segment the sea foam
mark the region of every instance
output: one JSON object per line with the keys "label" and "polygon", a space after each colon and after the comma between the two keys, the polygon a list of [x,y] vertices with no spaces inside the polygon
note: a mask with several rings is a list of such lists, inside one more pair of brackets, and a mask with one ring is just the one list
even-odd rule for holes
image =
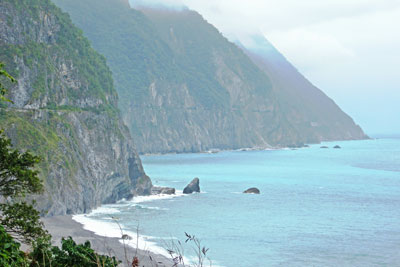
{"label": "sea foam", "polygon": [[[90,219],[90,215],[84,214],[74,215],[72,219],[83,225],[83,228],[96,234],[97,235],[110,238],[119,238],[122,244],[125,242],[126,245],[145,251],[149,251],[153,253],[158,254],[170,258],[170,256],[166,249],[159,246],[152,240],[157,239],[151,236],[139,235],[135,232],[127,230],[122,224],[118,225],[117,221],[103,221],[91,218]],[[127,234],[130,238],[130,240],[122,240],[122,235]]]}

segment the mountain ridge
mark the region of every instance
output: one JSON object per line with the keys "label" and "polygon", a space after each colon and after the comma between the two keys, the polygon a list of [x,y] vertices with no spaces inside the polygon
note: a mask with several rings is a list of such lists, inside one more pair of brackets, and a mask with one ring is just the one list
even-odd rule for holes
{"label": "mountain ridge", "polygon": [[[58,5],[70,14],[73,20],[92,42],[94,47],[108,59],[116,81],[116,88],[123,101],[120,106],[124,120],[132,132],[139,153],[199,152],[214,149],[230,149],[264,147],[280,147],[310,143],[317,143],[323,140],[358,139],[366,137],[360,128],[353,123],[335,123],[343,120],[347,121],[347,116],[336,106],[334,111],[338,114],[335,118],[325,117],[324,123],[314,122],[314,114],[304,111],[305,117],[299,119],[295,109],[289,109],[279,101],[280,96],[274,88],[273,78],[267,73],[236,45],[228,41],[219,31],[196,12],[185,9],[181,10],[164,10],[143,8],[139,10],[129,9],[110,0],[93,1],[55,0]],[[322,97],[323,101],[331,101],[326,97]]]}

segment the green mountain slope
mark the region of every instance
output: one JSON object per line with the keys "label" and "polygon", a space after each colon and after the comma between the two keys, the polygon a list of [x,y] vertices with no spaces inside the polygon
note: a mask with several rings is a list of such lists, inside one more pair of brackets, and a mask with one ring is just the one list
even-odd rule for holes
{"label": "green mountain slope", "polygon": [[251,48],[246,48],[239,44],[248,56],[252,59],[254,63],[270,77],[273,85],[273,89],[277,97],[281,109],[290,123],[299,132],[303,134],[305,142],[316,140],[359,139],[368,138],[363,132],[360,127],[355,124],[351,117],[346,114],[337,106],[335,102],[326,95],[309,81],[277,50],[263,36],[253,36],[253,44]]}
{"label": "green mountain slope", "polygon": [[142,168],[140,160],[136,153],[128,130],[121,121],[117,105],[117,94],[114,89],[112,76],[104,58],[92,49],[89,42],[71,22],[68,16],[48,0],[2,0],[0,4],[0,61],[4,62],[8,71],[18,80],[18,84],[9,84],[9,96],[15,104],[9,105],[2,104],[0,111],[0,127],[5,129],[17,147],[30,150],[42,157],[41,176],[45,182],[45,195],[37,197],[39,207],[48,215],[85,212],[103,203],[111,202],[135,194],[148,193],[151,183]]}
{"label": "green mountain slope", "polygon": [[[85,34],[92,42],[94,47],[107,58],[116,81],[116,88],[122,100],[120,105],[124,120],[131,130],[139,152],[192,152],[208,150],[212,148],[229,149],[248,147],[259,147],[282,146],[336,139],[360,138],[362,131],[354,124],[345,126],[355,130],[333,127],[326,129],[312,127],[314,119],[310,117],[300,118],[311,127],[309,131],[292,124],[298,117],[292,117],[279,102],[280,95],[276,93],[271,77],[248,57],[242,50],[222,36],[217,29],[208,23],[198,13],[187,10],[180,11],[145,9],[140,11],[129,9],[126,1],[98,0],[54,0],[57,4],[70,14],[74,22],[83,29]],[[348,132],[357,133],[349,137]]]}

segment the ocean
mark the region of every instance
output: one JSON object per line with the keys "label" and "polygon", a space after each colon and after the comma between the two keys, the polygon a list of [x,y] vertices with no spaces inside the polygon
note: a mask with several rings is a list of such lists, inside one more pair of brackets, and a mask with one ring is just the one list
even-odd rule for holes
{"label": "ocean", "polygon": [[[209,248],[207,255],[214,266],[233,266],[237,267],[258,266],[400,266],[400,139],[374,139],[358,141],[329,142],[295,150],[288,149],[257,151],[226,151],[217,153],[179,154],[143,156],[142,160],[145,170],[155,185],[174,187],[178,190],[177,196],[159,196],[141,197],[111,205],[105,205],[87,215],[75,215],[74,219],[84,224],[86,228],[107,236],[122,236],[115,220],[120,224],[124,232],[132,236],[135,243],[138,232],[139,247],[168,256],[167,249],[179,241],[183,244],[185,261],[196,260],[193,242],[185,243],[185,232],[196,236],[201,242],[201,247]],[[199,177],[202,193],[183,196],[182,189],[195,177]],[[245,194],[241,192],[251,187],[257,187],[262,191],[260,195]],[[339,145],[342,149],[333,149],[333,145]],[[325,144],[329,149],[320,149]]]}

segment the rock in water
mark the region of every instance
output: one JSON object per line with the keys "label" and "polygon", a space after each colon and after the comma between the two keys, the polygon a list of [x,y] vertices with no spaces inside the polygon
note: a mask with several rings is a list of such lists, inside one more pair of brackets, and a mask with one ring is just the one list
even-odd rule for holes
{"label": "rock in water", "polygon": [[175,188],[165,187],[152,187],[151,194],[154,195],[162,194],[171,195],[175,194]]}
{"label": "rock in water", "polygon": [[260,194],[260,190],[257,188],[250,188],[245,191],[242,193],[251,194]]}
{"label": "rock in water", "polygon": [[321,146],[320,148],[324,149],[328,149],[330,147],[326,146]]}
{"label": "rock in water", "polygon": [[340,149],[342,148],[338,145],[337,145],[332,148],[336,149]]}
{"label": "rock in water", "polygon": [[198,192],[198,193],[200,192],[199,179],[200,178],[194,178],[191,182],[191,183],[186,186],[183,191],[184,194],[190,194],[194,192]]}

